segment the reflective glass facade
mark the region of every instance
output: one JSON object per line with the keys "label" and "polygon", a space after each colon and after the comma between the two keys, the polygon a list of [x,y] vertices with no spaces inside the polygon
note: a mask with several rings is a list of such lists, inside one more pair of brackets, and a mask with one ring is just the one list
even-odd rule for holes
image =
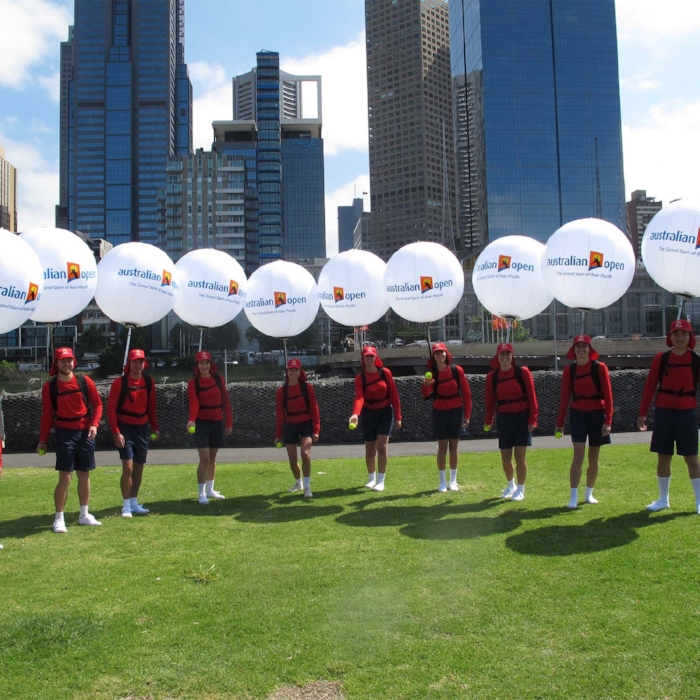
{"label": "reflective glass facade", "polygon": [[463,248],[475,250],[497,237],[515,234],[527,235],[543,241],[564,222],[591,216],[606,219],[626,232],[615,8],[611,0],[450,0],[451,59],[456,120],[457,172],[459,185],[458,228]]}
{"label": "reflective glass facade", "polygon": [[192,91],[184,58],[184,0],[75,0],[75,24],[61,50],[61,132],[60,201],[57,211],[57,225],[117,244],[133,240],[157,244],[157,194],[166,185],[166,165],[168,157],[190,153],[192,144],[191,110]]}
{"label": "reflective glass facade", "polygon": [[354,198],[352,206],[338,206],[338,251],[343,252],[354,248],[354,234],[355,228],[362,215],[364,202],[362,198]]}

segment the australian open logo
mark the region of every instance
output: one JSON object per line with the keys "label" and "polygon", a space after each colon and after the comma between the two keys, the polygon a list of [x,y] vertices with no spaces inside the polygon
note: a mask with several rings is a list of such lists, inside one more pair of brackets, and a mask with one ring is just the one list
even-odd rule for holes
{"label": "australian open logo", "polygon": [[499,257],[498,268],[498,272],[510,269],[511,265],[511,261],[512,257],[503,255]]}
{"label": "australian open logo", "polygon": [[432,291],[434,287],[433,282],[433,278],[430,276],[420,276],[420,283],[421,295],[427,292]]}
{"label": "australian open logo", "polygon": [[596,251],[590,251],[589,258],[589,263],[588,267],[589,271],[603,268],[604,258],[604,254]]}
{"label": "australian open logo", "polygon": [[34,283],[30,282],[26,296],[25,304],[33,302],[37,300],[38,292],[38,285]]}
{"label": "australian open logo", "polygon": [[334,287],[333,290],[333,296],[335,303],[342,301],[345,299],[344,288],[340,287]]}
{"label": "australian open logo", "polygon": [[697,251],[700,247],[700,229],[699,227],[698,232],[696,238],[695,248]]}
{"label": "australian open logo", "polygon": [[287,304],[287,296],[285,292],[279,292],[275,291],[274,294],[274,298],[275,308],[279,308],[279,307]]}
{"label": "australian open logo", "polygon": [[161,286],[171,286],[172,284],[172,277],[171,273],[164,269],[163,269],[161,282]]}
{"label": "australian open logo", "polygon": [[80,264],[68,262],[67,265],[67,277],[68,283],[73,281],[80,280],[81,276]]}
{"label": "australian open logo", "polygon": [[230,280],[229,287],[228,296],[237,295],[239,291],[239,284],[234,280]]}

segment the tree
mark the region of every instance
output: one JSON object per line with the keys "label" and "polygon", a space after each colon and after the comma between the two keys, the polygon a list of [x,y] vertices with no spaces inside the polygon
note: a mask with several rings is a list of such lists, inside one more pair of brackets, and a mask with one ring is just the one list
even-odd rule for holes
{"label": "tree", "polygon": [[117,344],[108,347],[99,355],[99,365],[98,372],[104,376],[116,374],[120,374],[123,372],[124,348]]}
{"label": "tree", "polygon": [[230,350],[236,350],[240,342],[240,332],[238,326],[232,321],[222,326],[210,329],[205,332],[205,341],[207,344],[207,349],[217,351]]}
{"label": "tree", "polygon": [[512,330],[512,338],[514,342],[525,342],[530,340],[530,333],[528,329],[519,321],[516,326]]}
{"label": "tree", "polygon": [[[132,330],[130,344],[130,348],[134,348],[143,349],[147,355],[150,354],[150,334],[145,327],[134,327]],[[126,345],[128,334],[128,329],[123,327],[119,335],[122,352]]]}
{"label": "tree", "polygon": [[88,325],[83,329],[78,341],[78,354],[81,356],[87,353],[98,353],[106,347],[106,341],[100,325]]}
{"label": "tree", "polygon": [[256,341],[258,344],[260,352],[268,352],[272,350],[277,350],[282,348],[282,340],[277,338],[273,338],[262,333],[251,325],[246,329],[245,334],[246,339],[250,342]]}

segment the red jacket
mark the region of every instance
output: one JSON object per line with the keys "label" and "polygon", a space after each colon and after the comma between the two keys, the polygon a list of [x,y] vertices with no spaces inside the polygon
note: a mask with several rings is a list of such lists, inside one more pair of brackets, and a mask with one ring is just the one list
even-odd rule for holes
{"label": "red jacket", "polygon": [[[58,411],[55,417],[50,395],[51,379],[42,386],[42,411],[39,443],[46,443],[52,427],[63,428],[73,430],[82,430],[92,427],[98,427],[102,416],[103,409],[101,400],[93,382],[89,377],[84,377],[87,384],[88,401],[92,410],[92,418],[84,401],[76,376],[74,374],[68,382],[57,380],[58,395],[57,400]],[[75,418],[79,416],[83,416],[76,420],[60,420],[60,418]]]}
{"label": "red jacket", "polygon": [[[464,419],[469,420],[471,415],[472,405],[472,400],[470,388],[464,372],[460,366],[456,366],[459,380],[459,386],[461,394],[457,396],[457,387],[451,369],[448,365],[442,372],[434,371],[434,378],[438,385],[438,397],[433,402],[433,408],[442,411],[464,407]],[[433,394],[434,385],[429,385],[421,384],[421,395],[426,398]],[[439,398],[443,396],[453,397],[451,398]]]}
{"label": "red jacket", "polygon": [[[571,407],[583,412],[588,412],[603,409],[605,414],[605,425],[611,426],[613,413],[613,402],[610,378],[607,366],[603,362],[598,362],[602,399],[582,398],[573,401]],[[577,366],[575,381],[575,392],[576,396],[590,397],[597,394],[597,390],[591,376],[591,360],[584,366]],[[558,428],[564,425],[571,395],[571,364],[564,368],[562,379],[560,405],[557,421]]]}
{"label": "red jacket", "polygon": [[[190,379],[188,385],[189,411],[189,421],[194,422],[198,419],[219,421],[223,419],[225,410],[227,428],[233,428],[233,418],[227,391],[222,378],[222,383],[224,387],[223,396],[213,375],[207,378],[199,377],[200,393],[198,398],[195,387],[195,378]],[[220,409],[222,404],[224,410]]]}
{"label": "red jacket", "polygon": [[[312,424],[313,435],[320,435],[320,416],[313,386],[307,383],[309,405],[307,406],[302,395],[301,387],[298,382],[296,385],[287,385],[288,397],[287,407],[284,406],[284,387],[279,387],[276,392],[276,438],[282,438],[284,431],[284,422],[300,423],[311,420]],[[287,411],[293,414],[288,416]]]}
{"label": "red jacket", "polygon": [[378,368],[376,372],[365,373],[367,387],[366,396],[363,390],[362,377],[363,371],[355,376],[355,398],[352,411],[353,415],[359,415],[366,401],[368,409],[377,410],[392,405],[394,409],[394,417],[396,421],[402,421],[400,399],[391,372],[384,366],[382,370],[386,381],[382,380]]}
{"label": "red jacket", "polygon": [[[693,392],[690,396],[677,396],[660,391],[656,398],[655,404],[657,408],[668,408],[682,410],[696,408],[696,398],[693,381],[691,359],[691,351],[687,350],[683,355],[676,355],[671,351],[669,355],[667,369],[663,378],[661,389],[671,391]],[[654,358],[645,385],[640,408],[640,417],[646,417],[659,381],[659,373],[661,358],[664,353],[657,353]]]}
{"label": "red jacket", "polygon": [[[155,384],[152,384],[151,395],[147,396],[145,380],[142,376],[139,380],[133,380],[129,374],[127,378],[129,389],[121,410],[129,413],[117,412],[117,406],[122,387],[123,376],[116,378],[111,385],[108,401],[108,421],[113,434],[117,434],[121,432],[118,425],[119,422],[129,425],[143,426],[148,422],[153,431],[159,430],[156,412],[156,399]],[[144,414],[139,416],[130,414]]]}
{"label": "red jacket", "polygon": [[535,391],[533,377],[528,367],[521,367],[522,379],[525,386],[525,396],[521,387],[515,377],[515,371],[512,366],[508,372],[504,372],[499,369],[488,373],[486,378],[485,399],[485,425],[492,425],[496,404],[496,398],[492,389],[494,375],[498,371],[497,397],[499,402],[508,402],[498,405],[498,412],[509,413],[528,411],[528,425],[537,425],[538,415],[538,404]]}

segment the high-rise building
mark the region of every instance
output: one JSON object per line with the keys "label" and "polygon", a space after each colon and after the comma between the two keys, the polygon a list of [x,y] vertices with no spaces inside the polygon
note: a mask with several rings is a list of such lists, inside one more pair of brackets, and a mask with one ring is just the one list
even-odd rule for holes
{"label": "high-rise building", "polygon": [[192,90],[184,57],[184,0],[74,0],[74,24],[61,48],[60,161],[60,201],[56,213],[57,226],[71,230],[79,229],[94,238],[103,238],[114,244],[135,240],[157,244],[157,194],[166,185],[166,164],[169,157],[190,153],[192,149]]}
{"label": "high-rise building", "polygon": [[641,259],[641,245],[644,232],[647,226],[656,213],[662,209],[663,203],[652,197],[647,197],[646,190],[637,190],[632,192],[631,200],[626,203],[627,211],[627,220],[630,236],[635,253],[638,259]]}
{"label": "high-rise building", "polygon": [[5,152],[4,148],[0,146],[0,227],[12,232],[17,232],[17,171],[15,167],[5,159]]}
{"label": "high-rise building", "polygon": [[450,67],[448,0],[365,0],[371,204],[371,233],[372,251],[385,259],[405,244],[419,240],[442,242],[452,248],[456,222],[454,149]]}
{"label": "high-rise building", "polygon": [[545,242],[552,232],[568,221],[586,217],[604,218],[626,231],[615,5],[613,0],[450,0],[451,55],[456,117],[459,235],[466,249],[476,252],[485,244],[503,235],[523,234]]}
{"label": "high-rise building", "polygon": [[363,212],[363,198],[354,198],[351,206],[338,206],[338,252],[343,252],[354,248],[354,234],[355,228]]}

